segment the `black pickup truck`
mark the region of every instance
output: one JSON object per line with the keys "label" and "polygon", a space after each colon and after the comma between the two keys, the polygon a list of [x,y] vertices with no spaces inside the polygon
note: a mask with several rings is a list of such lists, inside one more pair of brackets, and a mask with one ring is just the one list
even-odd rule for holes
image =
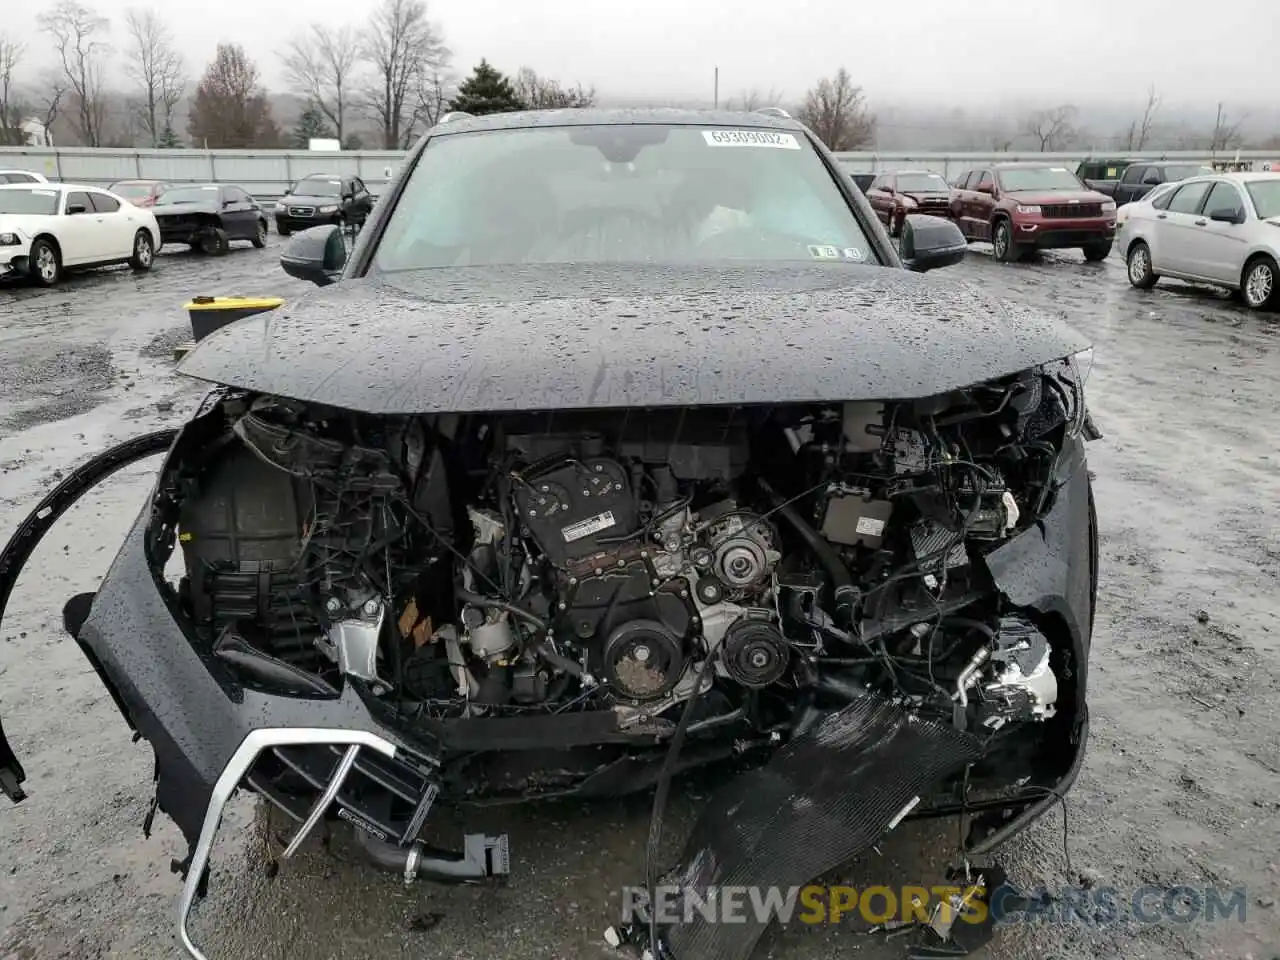
{"label": "black pickup truck", "polygon": [[1091,189],[1113,197],[1118,207],[1141,198],[1158,185],[1214,172],[1210,167],[1196,162],[1134,159],[1119,165],[1108,165],[1106,171],[1109,175],[1115,169],[1118,173],[1117,178],[1095,179],[1085,176],[1095,165],[1088,161],[1081,164],[1077,173]]}

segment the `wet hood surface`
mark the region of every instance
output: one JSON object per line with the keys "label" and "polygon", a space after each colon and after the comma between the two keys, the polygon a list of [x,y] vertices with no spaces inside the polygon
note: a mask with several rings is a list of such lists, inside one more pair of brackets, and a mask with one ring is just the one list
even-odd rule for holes
{"label": "wet hood surface", "polygon": [[605,407],[642,407],[915,398],[945,392],[1067,356],[1090,344],[1054,319],[987,297],[971,284],[942,276],[927,277],[896,269],[840,264],[790,264],[679,267],[618,265],[448,268],[345,281],[271,311],[235,322],[203,340],[178,369],[193,378],[370,413],[435,413]]}

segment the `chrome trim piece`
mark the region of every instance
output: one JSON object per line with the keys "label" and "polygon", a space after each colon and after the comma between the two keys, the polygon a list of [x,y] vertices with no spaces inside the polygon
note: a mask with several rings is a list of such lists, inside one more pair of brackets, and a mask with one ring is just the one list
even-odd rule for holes
{"label": "chrome trim piece", "polygon": [[[345,729],[284,728],[255,730],[248,734],[232,756],[213,788],[200,835],[192,853],[179,905],[178,933],[181,944],[193,960],[209,960],[193,942],[188,930],[188,923],[209,859],[225,806],[263,750],[273,747],[336,744],[350,747],[339,766],[340,777],[333,778],[339,784],[351,767],[341,769],[348,760],[353,765],[357,748],[367,747],[391,759],[395,758],[397,747],[389,741],[368,731]],[[307,828],[305,824],[299,835],[304,835]]]}
{"label": "chrome trim piece", "polygon": [[283,852],[281,858],[286,859],[290,858],[318,823],[335,798],[350,772],[360,751],[359,744],[351,744],[341,758],[327,785],[316,801],[305,820]]}

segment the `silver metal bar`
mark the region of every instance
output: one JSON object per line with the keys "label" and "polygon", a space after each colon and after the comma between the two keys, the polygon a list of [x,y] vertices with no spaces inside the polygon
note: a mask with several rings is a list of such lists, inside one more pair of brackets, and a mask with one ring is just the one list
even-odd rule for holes
{"label": "silver metal bar", "polygon": [[352,744],[346,750],[324,790],[317,799],[304,822],[281,855],[281,859],[287,859],[291,857],[318,823],[335,798],[350,772],[361,749],[359,744]]}
{"label": "silver metal bar", "polygon": [[261,752],[271,747],[331,744],[368,747],[393,760],[397,748],[389,741],[368,731],[344,729],[282,728],[255,730],[248,734],[237,749],[214,785],[199,838],[193,850],[179,905],[178,932],[181,944],[193,960],[209,960],[194,944],[188,929],[189,918],[208,862],[225,806]]}

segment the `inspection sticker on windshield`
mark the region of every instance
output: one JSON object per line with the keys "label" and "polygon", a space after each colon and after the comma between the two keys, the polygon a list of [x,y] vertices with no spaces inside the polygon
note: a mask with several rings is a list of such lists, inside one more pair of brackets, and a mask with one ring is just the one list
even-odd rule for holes
{"label": "inspection sticker on windshield", "polygon": [[703,136],[709,146],[716,146],[773,148],[798,150],[802,148],[793,134],[758,130],[722,130],[703,130]]}
{"label": "inspection sticker on windshield", "polygon": [[863,259],[863,254],[860,249],[853,247],[848,248],[844,248],[843,254],[844,259],[861,262]]}
{"label": "inspection sticker on windshield", "polygon": [[824,260],[838,260],[842,258],[841,252],[838,247],[827,245],[816,245],[810,244],[807,249],[813,259]]}

